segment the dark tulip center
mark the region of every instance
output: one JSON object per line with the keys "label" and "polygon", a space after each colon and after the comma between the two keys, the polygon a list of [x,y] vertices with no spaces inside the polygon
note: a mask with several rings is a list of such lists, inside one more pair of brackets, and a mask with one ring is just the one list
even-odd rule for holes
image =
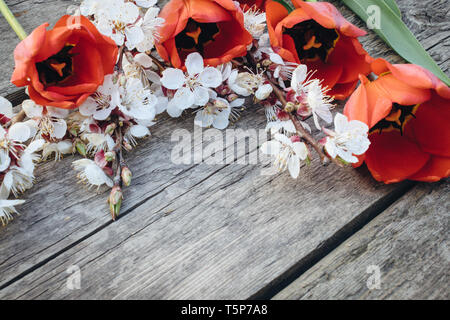
{"label": "dark tulip center", "polygon": [[404,126],[409,120],[415,118],[415,114],[419,105],[415,105],[405,106],[394,103],[392,107],[391,113],[385,118],[376,124],[370,131],[371,132],[379,131],[380,134],[385,130],[392,129],[399,130],[402,136],[403,134]]}
{"label": "dark tulip center", "polygon": [[175,37],[176,46],[179,50],[183,50],[187,52],[198,52],[203,55],[205,46],[210,43],[213,42],[219,33],[219,29],[216,23],[200,23],[190,18],[184,30]]}
{"label": "dark tulip center", "polygon": [[55,85],[64,81],[70,77],[73,73],[73,55],[70,51],[76,46],[71,44],[66,44],[63,49],[56,54],[41,62],[36,63],[36,68],[39,76],[40,82],[47,86]]}
{"label": "dark tulip center", "polygon": [[329,55],[336,45],[339,35],[335,29],[329,29],[325,28],[315,21],[313,20],[308,20],[303,22],[302,22],[295,25],[291,28],[284,29],[283,33],[290,36],[294,41],[298,56],[301,61],[321,59],[325,63],[327,60]]}

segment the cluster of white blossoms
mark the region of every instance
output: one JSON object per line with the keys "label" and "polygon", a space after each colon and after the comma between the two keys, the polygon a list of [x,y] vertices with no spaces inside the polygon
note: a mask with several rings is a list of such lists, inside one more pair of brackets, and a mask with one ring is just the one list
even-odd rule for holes
{"label": "cluster of white blossoms", "polygon": [[[16,197],[33,186],[35,163],[52,158],[59,160],[66,154],[77,153],[84,157],[71,163],[80,181],[89,186],[97,189],[105,185],[112,189],[109,201],[113,218],[118,215],[123,197],[121,187],[131,184],[131,171],[126,165],[122,155],[123,150],[130,151],[137,145],[137,141],[150,135],[150,128],[156,123],[158,115],[165,112],[172,117],[179,117],[190,110],[195,115],[194,124],[204,128],[224,129],[238,119],[238,115],[247,102],[265,108],[268,121],[266,129],[274,138],[261,146],[261,152],[274,157],[274,167],[279,171],[288,171],[293,178],[299,177],[301,164],[311,160],[310,145],[324,158],[338,159],[348,163],[356,163],[359,155],[365,154],[370,144],[367,125],[358,121],[348,121],[344,115],[338,113],[334,119],[335,131],[322,127],[321,123],[333,123],[333,99],[327,95],[328,91],[306,66],[284,61],[271,47],[266,29],[265,14],[253,8],[244,12],[244,26],[254,38],[247,55],[218,66],[207,66],[199,52],[190,53],[186,58],[183,69],[171,68],[153,51],[159,28],[165,21],[158,17],[157,0],[83,0],[79,12],[93,21],[101,33],[112,38],[121,48],[114,73],[105,76],[103,83],[76,111],[38,105],[30,99],[22,103],[21,122],[11,121],[15,116],[12,106],[6,99],[0,98],[0,208],[0,221],[5,225],[16,211],[15,206],[22,204],[23,200],[8,200],[12,194]],[[315,128],[324,132],[327,136],[315,145],[311,128],[305,121],[312,116]]]}
{"label": "cluster of white blossoms", "polygon": [[[358,163],[358,158],[354,155],[362,155],[368,150],[370,143],[368,136],[369,129],[367,125],[357,120],[349,121],[344,115],[337,113],[334,119],[335,131],[320,126],[319,119],[329,123],[333,122],[333,116],[331,111],[333,99],[326,95],[327,89],[322,87],[321,81],[311,78],[314,73],[308,73],[306,65],[299,65],[291,74],[291,87],[286,89],[290,98],[281,114],[281,118],[269,121],[266,129],[271,133],[274,139],[261,145],[261,152],[274,157],[274,167],[279,171],[288,170],[294,179],[298,177],[300,171],[301,161],[309,159],[309,152],[307,146],[302,140],[302,132],[298,132],[288,113],[293,113],[302,117],[313,117],[316,128],[323,131],[327,136],[323,148],[330,157],[334,159],[338,158],[348,163]],[[305,122],[297,121],[305,130],[311,132],[311,128]]]}
{"label": "cluster of white blossoms", "polygon": [[[32,131],[29,126],[21,122],[10,125],[7,129],[0,125],[0,173],[2,180],[0,187],[0,222],[4,225],[13,218],[12,214],[17,213],[15,206],[22,204],[24,200],[8,200],[11,193],[16,197],[33,186],[34,177],[35,161],[40,157],[35,154],[43,147],[45,140],[41,139],[37,139],[31,142],[34,136]],[[4,98],[0,97],[0,114],[11,120],[15,115],[13,111],[12,104]],[[30,142],[28,146],[26,146],[26,142]]]}
{"label": "cluster of white blossoms", "polygon": [[83,0],[80,6],[80,13],[85,16],[92,16],[95,24],[101,33],[113,39],[118,46],[126,45],[129,50],[137,49],[140,52],[146,52],[153,49],[155,41],[158,37],[158,28],[164,24],[164,19],[158,17],[159,12],[159,8],[155,7],[157,0],[137,0],[133,2],[124,0]]}

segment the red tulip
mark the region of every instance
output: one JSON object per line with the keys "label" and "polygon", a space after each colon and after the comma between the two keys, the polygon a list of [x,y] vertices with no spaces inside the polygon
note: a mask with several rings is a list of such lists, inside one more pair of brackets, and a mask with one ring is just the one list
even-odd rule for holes
{"label": "red tulip", "polygon": [[450,176],[450,88],[443,83],[429,71],[417,65],[405,64],[392,65],[383,59],[377,59],[372,62],[373,71],[380,76],[374,81],[369,81],[365,76],[361,76],[362,83],[347,102],[344,112],[350,120],[359,120],[365,122],[371,129],[369,136],[371,143],[369,150],[360,159],[365,162],[375,179],[387,183],[395,183],[406,179],[431,182]]}
{"label": "red tulip", "polygon": [[40,105],[71,109],[78,107],[103,83],[104,76],[113,72],[117,57],[118,49],[114,41],[100,34],[94,25],[86,18],[82,16],[78,17],[64,16],[56,24],[52,30],[46,30],[48,23],[42,25],[37,28],[17,46],[14,53],[15,61],[15,69],[10,82],[19,87],[27,86],[30,98]]}
{"label": "red tulip", "polygon": [[346,99],[354,90],[358,82],[358,74],[370,74],[370,67],[366,60],[367,53],[362,47],[357,38],[367,33],[348,22],[332,4],[325,2],[306,2],[298,0],[293,0],[296,9],[290,13],[283,5],[274,1],[268,1],[266,5],[266,11],[268,28],[271,44],[274,50],[287,61],[306,64],[310,70],[316,70],[315,78],[323,79],[325,85],[331,89],[328,94],[333,96],[337,99]]}
{"label": "red tulip", "polygon": [[199,52],[203,57],[206,65],[215,66],[228,62],[237,57],[244,56],[247,51],[247,46],[252,43],[252,37],[244,26],[244,19],[242,11],[238,8],[232,0],[172,0],[161,11],[160,15],[166,22],[159,31],[160,37],[156,47],[158,52],[163,59],[169,62],[176,68],[183,68],[186,57],[193,52]]}

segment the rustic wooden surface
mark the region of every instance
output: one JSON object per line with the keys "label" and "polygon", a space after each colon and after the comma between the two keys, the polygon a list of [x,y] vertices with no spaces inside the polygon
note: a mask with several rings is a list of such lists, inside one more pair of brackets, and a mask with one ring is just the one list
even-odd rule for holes
{"label": "rustic wooden surface", "polygon": [[[422,184],[418,186],[377,217],[275,297],[275,299],[421,299],[449,299],[450,293],[448,286],[450,281],[449,263],[450,259],[448,232],[450,225],[450,189],[448,184],[442,183],[428,185]],[[378,289],[369,278],[376,275],[370,266],[380,267],[380,284]],[[368,279],[371,290],[367,285]]]}
{"label": "rustic wooden surface", "polygon": [[[70,167],[71,156],[59,163],[46,163],[39,167],[37,185],[23,196],[29,201],[20,208],[21,216],[0,232],[0,298],[66,298],[270,298],[324,258],[350,236],[412,188],[405,196],[406,200],[424,187],[409,183],[387,186],[376,183],[364,168],[357,170],[339,170],[333,167],[320,167],[316,164],[303,168],[298,181],[292,181],[287,175],[261,176],[262,164],[248,166],[235,164],[221,165],[196,164],[175,166],[169,159],[175,143],[169,140],[174,129],[183,128],[193,132],[193,119],[189,116],[181,119],[162,119],[152,130],[153,138],[145,141],[127,158],[134,173],[133,185],[125,191],[125,200],[122,217],[115,223],[110,223],[106,201],[107,192],[103,189],[98,193],[80,188]],[[405,21],[447,74],[449,66],[448,51],[450,35],[447,1],[425,1],[420,3],[398,0]],[[45,21],[55,22],[73,1],[7,1],[28,32]],[[4,21],[0,20],[2,60],[6,76],[12,71],[11,53],[17,42]],[[371,32],[362,42],[372,55],[385,57],[394,63],[402,61]],[[264,128],[265,122],[263,110],[248,109],[234,128]],[[82,275],[81,290],[70,291],[66,285],[68,268],[74,265],[80,266]],[[257,152],[255,143],[250,143],[245,150],[240,144],[236,157],[240,159],[247,153]],[[348,9],[340,7],[344,15],[359,26],[364,26]],[[0,83],[0,94],[15,92],[12,86],[4,81]],[[392,292],[398,290],[397,296],[408,296],[400,291],[408,287],[385,287]],[[400,275],[405,264],[398,262],[396,272]],[[434,235],[423,232],[423,237],[434,241]],[[420,267],[421,261],[402,260]],[[422,297],[431,297],[430,291],[423,290]],[[434,194],[437,198],[442,185],[438,185]],[[407,252],[398,258],[407,259]],[[446,229],[441,236],[446,241]],[[267,158],[262,161],[267,166]]]}

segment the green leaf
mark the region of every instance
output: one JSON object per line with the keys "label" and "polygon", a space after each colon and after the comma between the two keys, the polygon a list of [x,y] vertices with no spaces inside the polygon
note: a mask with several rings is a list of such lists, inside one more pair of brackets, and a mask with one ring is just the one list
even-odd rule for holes
{"label": "green leaf", "polygon": [[401,56],[406,60],[411,63],[419,65],[427,69],[433,73],[447,85],[450,85],[450,80],[447,75],[443,72],[422,46],[397,14],[390,8],[385,1],[373,0],[342,0],[346,5],[362,19],[367,22],[369,18],[368,10],[369,6],[378,7],[381,15],[379,20],[380,26],[379,30],[376,28],[372,30],[379,35],[383,40]]}
{"label": "green leaf", "polygon": [[279,3],[283,5],[288,11],[288,12],[292,12],[294,9],[294,7],[288,2],[284,0],[274,0],[274,1]]}
{"label": "green leaf", "polygon": [[397,16],[401,18],[401,12],[398,6],[397,5],[395,0],[383,0],[386,4]]}

